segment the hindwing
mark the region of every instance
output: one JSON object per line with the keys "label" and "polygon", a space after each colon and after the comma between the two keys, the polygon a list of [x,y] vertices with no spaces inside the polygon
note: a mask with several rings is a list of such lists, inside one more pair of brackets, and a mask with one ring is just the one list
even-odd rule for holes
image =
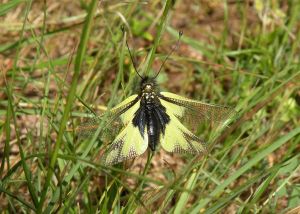
{"label": "hindwing", "polygon": [[142,136],[138,128],[133,125],[133,123],[129,122],[125,127],[118,135],[115,139],[109,146],[109,147],[105,153],[102,162],[105,165],[113,165],[122,161],[133,158],[140,155],[144,153],[148,147],[148,137],[145,132]]}
{"label": "hindwing", "polygon": [[165,134],[161,134],[161,144],[162,148],[168,152],[187,153],[195,154],[206,153],[207,149],[206,147],[206,143],[201,139],[196,136],[192,133],[173,115],[170,116],[171,120],[171,122],[166,125],[166,127]]}

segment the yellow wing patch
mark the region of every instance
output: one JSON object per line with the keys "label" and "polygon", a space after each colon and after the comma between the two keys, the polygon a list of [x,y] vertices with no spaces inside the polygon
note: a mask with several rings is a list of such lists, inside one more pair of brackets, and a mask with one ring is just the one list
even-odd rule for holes
{"label": "yellow wing patch", "polygon": [[167,107],[167,113],[169,114],[170,118],[170,122],[166,125],[165,134],[161,134],[161,145],[166,152],[188,153],[195,154],[206,153],[206,147],[205,142],[196,136],[187,129],[174,115],[169,113]]}
{"label": "yellow wing patch", "polygon": [[[166,101],[162,99],[159,99],[162,105],[166,107],[168,115],[169,114],[175,115],[175,116],[180,118],[183,117],[185,110],[185,108],[181,106],[177,105],[174,104]],[[164,96],[168,96],[164,94],[169,92],[162,92],[164,93],[160,93],[163,94]]]}
{"label": "yellow wing patch", "polygon": [[132,123],[128,123],[126,127],[123,129],[112,143],[105,154],[103,160],[104,165],[113,165],[122,161],[133,158],[142,154],[145,152],[148,146],[148,137],[145,133],[144,136],[141,135],[138,128],[134,127]]}
{"label": "yellow wing patch", "polygon": [[[121,121],[122,119],[123,124],[126,124],[132,120],[135,112],[137,111],[140,106],[140,102],[138,102],[122,114],[120,115]],[[111,111],[113,114],[118,112],[123,110],[124,109],[134,101],[138,96],[139,95],[132,95],[120,103],[112,109],[111,110]]]}
{"label": "yellow wing patch", "polygon": [[[184,113],[184,107],[179,106],[169,102],[160,99],[161,104],[166,108],[166,112],[170,118],[170,122],[166,125],[165,134],[160,136],[161,140],[161,145],[166,152],[189,153],[196,154],[205,153],[207,149],[205,142],[196,136],[191,132],[179,121],[178,117],[182,117]],[[166,96],[167,91],[162,95]],[[167,93],[170,94],[172,93]]]}
{"label": "yellow wing patch", "polygon": [[[120,117],[125,127],[118,135],[111,144],[108,149],[104,155],[103,162],[104,165],[113,165],[122,161],[133,158],[142,154],[145,152],[148,146],[148,137],[145,130],[144,136],[142,136],[137,127],[134,127],[132,121],[134,117],[134,113],[137,111],[140,106],[140,100],[130,108],[122,114],[121,113]],[[112,109],[112,112],[120,111],[117,109],[122,108],[136,99],[138,95],[133,95],[128,98]]]}

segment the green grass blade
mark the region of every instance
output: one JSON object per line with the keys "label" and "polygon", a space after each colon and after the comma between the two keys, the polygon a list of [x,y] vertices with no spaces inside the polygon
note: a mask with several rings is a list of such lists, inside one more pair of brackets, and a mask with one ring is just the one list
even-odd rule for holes
{"label": "green grass blade", "polygon": [[150,51],[146,61],[146,67],[144,71],[144,74],[149,75],[150,70],[152,66],[153,62],[155,58],[156,50],[159,44],[161,38],[166,26],[166,23],[169,12],[172,6],[173,2],[172,0],[166,0],[163,13],[159,24],[157,28],[157,34],[156,32],[154,43]]}
{"label": "green grass blade", "polygon": [[[6,83],[10,85],[6,85],[6,90],[8,98],[8,102],[9,100],[7,111],[9,111],[7,114],[7,115],[12,117],[13,123],[14,124],[17,141],[17,143],[19,150],[21,158],[22,165],[24,172],[28,188],[32,200],[35,206],[36,208],[38,204],[37,192],[33,184],[31,170],[30,172],[30,168],[27,164],[25,160],[26,160],[26,156],[24,152],[22,143],[21,142],[20,133],[18,129],[17,121],[13,102],[14,104],[12,93],[12,88],[11,84],[8,83]],[[12,118],[7,118],[8,120]]]}
{"label": "green grass blade", "polygon": [[212,198],[216,197],[224,191],[226,187],[227,187],[239,177],[248,170],[250,169],[256,164],[263,159],[268,155],[283,145],[296,136],[300,133],[300,127],[298,127],[280,138],[276,141],[265,148],[263,149],[243,166],[239,169],[231,176],[227,179],[212,192],[209,196],[209,198],[207,198],[200,200],[198,204],[192,211],[192,213],[196,213],[201,209],[205,207],[210,201]]}
{"label": "green grass blade", "polygon": [[0,12],[0,16],[2,16],[9,12],[11,10],[19,5],[21,3],[26,1],[24,0],[10,0],[9,2],[5,3],[1,3]]}
{"label": "green grass blade", "polygon": [[30,204],[27,202],[22,198],[21,197],[14,194],[8,191],[1,186],[1,182],[0,184],[0,192],[4,193],[6,194],[12,198],[13,198],[22,204],[26,207],[32,210],[32,211],[36,211],[35,207]]}
{"label": "green grass blade", "polygon": [[90,4],[89,9],[83,29],[75,61],[74,74],[71,85],[68,95],[66,104],[64,112],[61,121],[58,135],[56,143],[53,151],[51,155],[50,165],[48,170],[44,187],[42,191],[37,211],[40,212],[42,211],[44,202],[46,198],[46,194],[47,194],[51,179],[53,175],[57,159],[58,152],[63,139],[63,135],[65,131],[69,115],[74,101],[76,90],[78,80],[86,50],[89,37],[93,21],[93,16],[97,6],[98,0],[93,0]]}
{"label": "green grass blade", "polygon": [[[189,192],[186,192],[182,193],[175,207],[174,213],[177,214],[179,214],[183,212],[185,208],[187,202],[190,196],[190,194]],[[186,189],[194,189],[194,188],[196,184],[197,179],[199,175],[199,171],[195,170],[194,170],[190,176],[186,184]]]}

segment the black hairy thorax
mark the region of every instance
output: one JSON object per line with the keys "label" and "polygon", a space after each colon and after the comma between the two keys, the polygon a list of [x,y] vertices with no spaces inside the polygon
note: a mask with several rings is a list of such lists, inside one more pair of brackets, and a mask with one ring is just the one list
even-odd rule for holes
{"label": "black hairy thorax", "polygon": [[[160,103],[159,96],[159,92],[157,88],[155,80],[151,78],[146,77],[142,79],[141,83],[140,94],[139,92],[140,105],[139,109],[135,113],[133,120],[133,125],[139,128],[140,133],[143,138],[148,137],[148,144],[151,150],[155,151],[157,145],[160,139],[160,134],[164,135],[165,133],[166,124],[169,124],[170,118],[166,112],[166,108]],[[147,134],[146,136],[145,130],[147,130]]]}

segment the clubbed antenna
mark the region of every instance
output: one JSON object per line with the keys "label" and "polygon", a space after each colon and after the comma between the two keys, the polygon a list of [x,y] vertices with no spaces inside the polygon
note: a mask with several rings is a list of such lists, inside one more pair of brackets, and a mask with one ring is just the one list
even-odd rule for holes
{"label": "clubbed antenna", "polygon": [[179,35],[175,48],[174,46],[168,55],[167,55],[162,64],[160,67],[159,71],[157,73],[154,78],[156,78],[159,74],[165,63],[174,51],[178,49],[180,40],[182,35],[183,35],[183,32],[181,31],[179,31]]}
{"label": "clubbed antenna", "polygon": [[[143,79],[143,78],[138,71],[135,65],[135,63],[132,55],[128,44],[127,39],[125,39],[125,42],[130,56],[133,66],[135,70],[135,71],[140,78]],[[123,25],[122,24],[121,29],[122,31],[125,36],[125,30]]]}

